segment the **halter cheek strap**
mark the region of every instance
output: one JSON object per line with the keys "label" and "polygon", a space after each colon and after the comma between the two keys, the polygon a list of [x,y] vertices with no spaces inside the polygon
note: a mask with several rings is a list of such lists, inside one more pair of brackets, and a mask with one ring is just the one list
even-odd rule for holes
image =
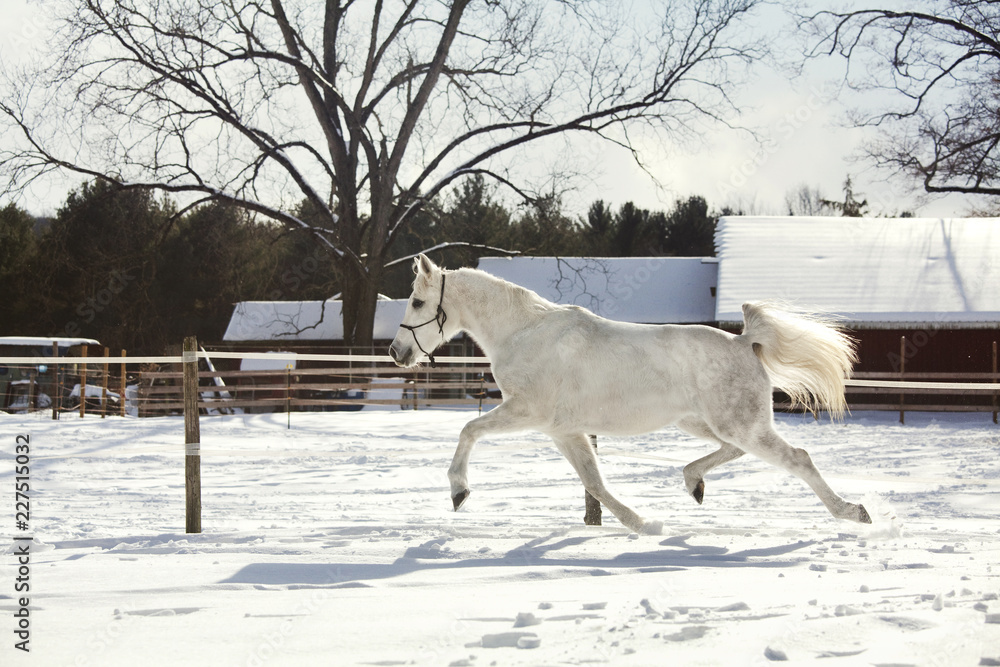
{"label": "halter cheek strap", "polygon": [[417,325],[412,325],[400,324],[400,327],[410,331],[418,348],[425,355],[429,358],[431,367],[435,369],[436,363],[433,354],[424,350],[416,335],[416,329],[433,323],[437,323],[439,328],[439,333],[442,338],[442,344],[444,341],[443,327],[447,319],[447,315],[442,306],[446,275],[442,274],[442,280],[438,306],[434,318]]}

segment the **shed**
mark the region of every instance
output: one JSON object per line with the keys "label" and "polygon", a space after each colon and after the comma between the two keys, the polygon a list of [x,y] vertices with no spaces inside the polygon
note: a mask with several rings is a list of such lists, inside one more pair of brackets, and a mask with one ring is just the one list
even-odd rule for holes
{"label": "shed", "polygon": [[[350,348],[343,343],[342,300],[314,301],[249,301],[236,304],[221,344],[212,348],[234,351],[294,351],[302,353],[341,354],[385,354],[403,319],[408,299],[382,299],[377,302],[373,333],[373,349]],[[474,352],[475,346],[470,341],[456,340],[446,346],[447,354],[463,356]]]}
{"label": "shed", "polygon": [[[71,385],[79,371],[75,366],[65,367],[44,364],[33,366],[8,366],[0,363],[0,409],[6,409],[25,397],[16,393],[26,391],[25,385],[30,381],[37,382],[36,393],[48,397],[55,397],[61,382]],[[99,355],[104,351],[97,340],[85,338],[20,336],[0,336],[0,357],[52,357],[54,352],[59,357],[79,357],[83,348],[87,348],[87,352],[93,356]]]}
{"label": "shed", "polygon": [[[288,344],[294,343],[315,345],[324,343],[335,345],[343,341],[342,301],[336,300],[321,301],[250,301],[237,303],[223,339],[226,343],[273,342]],[[377,302],[374,326],[374,340],[388,342],[393,338],[404,315],[407,301],[403,299],[385,299]]]}
{"label": "shed", "polygon": [[581,306],[609,319],[638,323],[712,323],[715,319],[715,295],[719,265],[714,258],[638,257],[615,258],[551,257],[484,257],[479,260],[479,268],[491,274],[532,290],[554,303]]}

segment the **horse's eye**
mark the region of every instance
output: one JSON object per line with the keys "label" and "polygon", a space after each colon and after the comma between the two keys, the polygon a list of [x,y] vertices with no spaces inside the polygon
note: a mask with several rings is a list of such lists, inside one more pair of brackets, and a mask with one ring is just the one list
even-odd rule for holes
{"label": "horse's eye", "polygon": [[425,302],[422,300],[418,299],[414,299],[412,303],[412,304],[415,309],[419,309],[423,307]]}

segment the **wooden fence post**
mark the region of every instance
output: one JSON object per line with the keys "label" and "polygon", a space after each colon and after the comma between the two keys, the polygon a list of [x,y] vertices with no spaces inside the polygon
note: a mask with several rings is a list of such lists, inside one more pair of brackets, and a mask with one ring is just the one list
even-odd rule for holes
{"label": "wooden fence post", "polygon": [[[120,415],[123,419],[126,415],[126,384],[127,380],[126,373],[126,363],[120,363],[120,379],[121,383],[120,398]],[[126,358],[126,349],[121,349],[121,357]]]}
{"label": "wooden fence post", "polygon": [[105,361],[103,365],[102,386],[101,409],[101,416],[103,420],[107,415],[108,386],[109,378],[109,348],[105,346],[104,349],[104,355]]}
{"label": "wooden fence post", "polygon": [[148,393],[144,389],[144,381],[142,368],[141,365],[137,377],[137,415],[140,419],[148,415],[146,408],[146,402],[148,398]]}
{"label": "wooden fence post", "polygon": [[52,420],[57,420],[60,404],[61,389],[60,368],[58,361],[59,356],[58,351],[58,343],[54,342],[52,346],[54,363],[52,368],[53,374],[53,390],[54,396],[51,397],[52,411]]}
{"label": "wooden fence post", "polygon": [[[906,338],[904,334],[900,340],[900,363],[899,378],[902,382],[905,370]],[[904,405],[905,397],[901,390],[900,396],[899,421],[900,424],[905,424],[905,418]]]}
{"label": "wooden fence post", "polygon": [[[84,418],[85,414],[86,398],[87,368],[87,363],[82,363],[82,371],[79,377],[80,387],[80,399],[79,414],[80,418]],[[81,348],[81,359],[86,360],[88,356],[88,348],[85,343]]]}
{"label": "wooden fence post", "polygon": [[[602,510],[600,502],[589,493],[585,491],[585,515],[584,519],[585,525],[602,526]],[[597,435],[589,435],[590,441],[596,453],[597,445]]]}
{"label": "wooden fence post", "polygon": [[[1000,382],[1000,375],[998,375],[998,346],[997,341],[993,341],[992,346],[992,362],[993,382],[996,383]],[[998,411],[1000,411],[1000,392],[995,391],[993,397],[993,421],[996,425],[998,422]]]}
{"label": "wooden fence post", "polygon": [[33,367],[29,372],[29,400],[28,402],[29,412],[33,412],[37,406],[37,367]]}
{"label": "wooden fence post", "polygon": [[185,477],[186,499],[186,533],[201,533],[200,437],[198,376],[197,341],[195,337],[184,338],[183,357],[184,413],[185,421]]}

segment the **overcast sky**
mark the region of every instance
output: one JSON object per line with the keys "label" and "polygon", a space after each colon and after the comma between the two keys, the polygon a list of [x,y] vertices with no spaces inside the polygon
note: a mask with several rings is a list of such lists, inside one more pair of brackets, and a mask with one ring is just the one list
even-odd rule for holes
{"label": "overcast sky", "polygon": [[[864,137],[860,131],[843,125],[844,109],[837,77],[839,63],[830,61],[813,68],[795,80],[763,64],[757,67],[756,76],[734,95],[743,114],[736,122],[758,130],[758,141],[738,130],[713,125],[701,138],[676,145],[659,137],[644,137],[640,142],[647,175],[625,151],[605,145],[586,144],[574,150],[574,157],[591,172],[577,191],[568,193],[563,200],[571,210],[582,211],[593,199],[602,198],[615,206],[630,200],[644,208],[668,208],[676,198],[702,194],[714,209],[727,205],[752,213],[783,214],[787,195],[802,185],[818,189],[829,199],[841,198],[844,179],[850,173],[857,193],[870,201],[872,213],[897,213],[906,209],[928,217],[965,215],[977,200],[958,196],[935,199],[921,198],[907,181],[887,182],[862,162],[851,161]],[[30,45],[45,37],[44,1],[3,0],[3,21],[0,25],[0,59],[7,61],[30,56]],[[58,181],[30,193],[18,203],[34,213],[53,213],[74,181]],[[0,205],[10,200],[0,193]]]}

